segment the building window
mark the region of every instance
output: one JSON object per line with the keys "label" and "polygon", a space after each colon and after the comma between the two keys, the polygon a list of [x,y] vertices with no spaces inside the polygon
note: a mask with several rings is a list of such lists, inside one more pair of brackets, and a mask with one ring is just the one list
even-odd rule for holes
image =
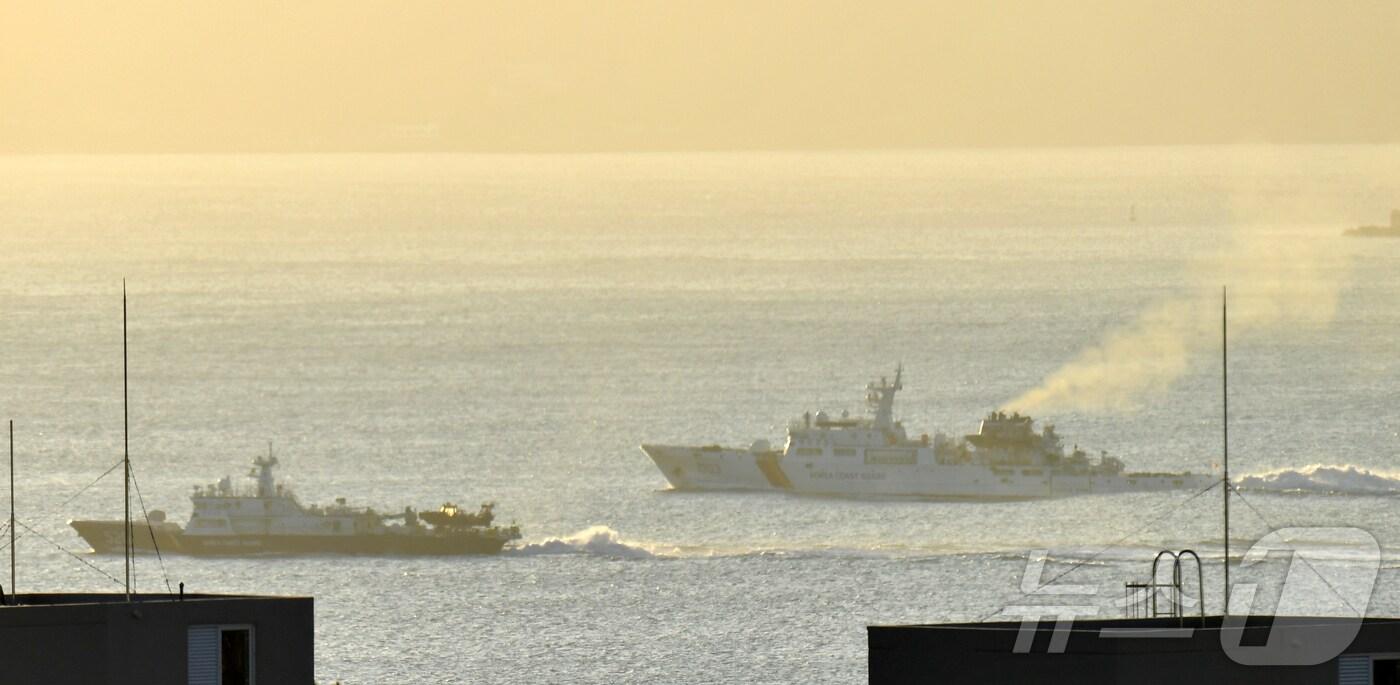
{"label": "building window", "polygon": [[1387,656],[1385,657],[1373,657],[1371,662],[1372,668],[1372,685],[1400,685],[1400,657]]}
{"label": "building window", "polygon": [[252,662],[251,658],[252,634],[250,626],[240,628],[225,628],[221,630],[220,669],[220,685],[252,685]]}
{"label": "building window", "polygon": [[254,685],[254,650],[253,627],[246,625],[198,625],[187,628],[187,682],[191,685]]}

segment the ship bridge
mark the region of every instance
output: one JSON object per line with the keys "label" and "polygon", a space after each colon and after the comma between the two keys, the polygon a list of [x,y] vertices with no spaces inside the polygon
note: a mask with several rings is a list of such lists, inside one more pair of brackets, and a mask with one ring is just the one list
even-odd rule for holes
{"label": "ship bridge", "polygon": [[895,393],[902,389],[902,365],[897,367],[894,382],[890,383],[884,376],[877,382],[873,381],[866,386],[866,402],[872,413],[867,417],[852,417],[844,410],[839,418],[833,418],[823,411],[804,413],[802,417],[790,423],[788,431],[788,446],[806,449],[825,446],[847,447],[882,446],[909,443],[903,424],[893,419],[893,404]]}

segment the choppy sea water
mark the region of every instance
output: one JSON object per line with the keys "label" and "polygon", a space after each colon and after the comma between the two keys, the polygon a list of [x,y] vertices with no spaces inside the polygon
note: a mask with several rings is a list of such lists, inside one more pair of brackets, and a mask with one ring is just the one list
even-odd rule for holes
{"label": "choppy sea water", "polygon": [[[138,589],[184,581],[189,590],[315,595],[318,680],[351,683],[484,682],[854,682],[865,678],[865,624],[987,619],[1023,597],[1027,561],[1044,562],[1041,578],[1097,587],[1088,602],[1115,616],[1124,581],[1142,579],[1157,549],[1191,547],[1206,557],[1206,605],[1219,610],[1219,492],[1115,495],[1020,503],[861,501],[766,494],[670,493],[638,443],[779,441],[788,419],[810,408],[859,410],[863,383],[903,362],[907,376],[896,410],[913,432],[972,433],[979,419],[1116,336],[1179,365],[1123,397],[1116,381],[1094,402],[1042,412],[1071,443],[1121,456],[1132,469],[1206,470],[1220,461],[1219,350],[1139,334],[1158,311],[1179,312],[1196,336],[1216,325],[1193,304],[1228,284],[1242,320],[1231,342],[1231,462],[1248,503],[1233,507],[1235,553],[1274,527],[1293,525],[1359,526],[1381,542],[1382,568],[1370,612],[1400,613],[1400,520],[1393,514],[1400,485],[1399,241],[1341,239],[1344,227],[1383,221],[1400,199],[1400,149],[1388,147],[1236,148],[914,153],[573,156],[0,158],[0,409],[16,422],[19,520],[34,531],[19,540],[20,591],[114,590],[120,559],[87,554],[66,520],[120,514],[120,478],[85,487],[121,457],[121,278],[131,292],[131,449],[145,505],[185,520],[190,487],[235,474],[272,442],[284,476],[308,503],[343,498],[384,509],[492,499],[526,534],[520,548],[494,558],[163,559],[140,560]],[[1311,612],[1338,610],[1321,591]],[[1092,381],[1069,394],[1093,400]]]}

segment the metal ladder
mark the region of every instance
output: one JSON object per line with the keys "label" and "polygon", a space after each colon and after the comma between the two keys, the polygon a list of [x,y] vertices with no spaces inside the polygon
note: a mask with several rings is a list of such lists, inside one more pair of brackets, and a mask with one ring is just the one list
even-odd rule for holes
{"label": "metal ladder", "polygon": [[[1201,562],[1194,550],[1186,549],[1179,552],[1167,550],[1160,551],[1153,560],[1149,582],[1124,583],[1124,601],[1125,613],[1128,618],[1148,618],[1171,617],[1182,619],[1185,615],[1181,562],[1188,554],[1195,562],[1198,575],[1197,594],[1196,598],[1200,615],[1204,619],[1203,576]],[[1158,582],[1159,562],[1165,555],[1172,558],[1172,574],[1169,582]],[[1164,608],[1157,600],[1164,589],[1168,598]]]}

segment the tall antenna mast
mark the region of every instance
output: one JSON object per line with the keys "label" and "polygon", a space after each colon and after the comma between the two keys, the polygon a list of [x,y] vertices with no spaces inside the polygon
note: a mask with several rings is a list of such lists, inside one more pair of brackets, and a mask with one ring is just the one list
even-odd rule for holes
{"label": "tall antenna mast", "polygon": [[1222,490],[1223,494],[1224,556],[1223,562],[1224,578],[1224,606],[1223,615],[1228,616],[1230,592],[1229,570],[1230,556],[1229,548],[1230,540],[1229,507],[1230,496],[1228,421],[1228,402],[1227,309],[1228,295],[1226,287],[1222,287],[1222,416],[1223,462]]}
{"label": "tall antenna mast", "polygon": [[10,513],[9,523],[10,531],[10,588],[16,604],[18,603],[15,591],[16,567],[16,556],[15,545],[16,541],[15,522],[14,464],[14,439],[13,420],[9,420],[9,433]]}
{"label": "tall antenna mast", "polygon": [[132,543],[133,539],[130,506],[130,491],[131,473],[129,451],[128,364],[127,341],[127,307],[126,284],[123,279],[123,417],[124,509],[124,546],[125,592],[127,602],[131,601]]}

